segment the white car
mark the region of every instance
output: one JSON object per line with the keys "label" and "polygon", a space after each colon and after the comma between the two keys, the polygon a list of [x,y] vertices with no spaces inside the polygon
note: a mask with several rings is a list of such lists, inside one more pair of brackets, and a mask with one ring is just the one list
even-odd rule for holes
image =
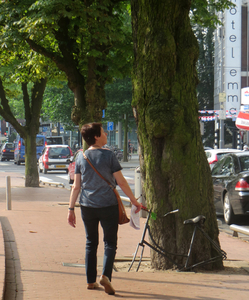
{"label": "white car", "polygon": [[40,173],[42,172],[46,175],[47,171],[54,170],[65,170],[67,174],[68,170],[68,166],[70,162],[70,160],[73,156],[73,154],[69,146],[67,145],[47,145],[43,150],[41,155],[38,161],[38,169]]}
{"label": "white car", "polygon": [[242,152],[241,150],[233,149],[211,149],[209,150],[205,150],[206,155],[211,169],[212,171],[213,166],[219,161],[221,157],[229,153],[236,152]]}

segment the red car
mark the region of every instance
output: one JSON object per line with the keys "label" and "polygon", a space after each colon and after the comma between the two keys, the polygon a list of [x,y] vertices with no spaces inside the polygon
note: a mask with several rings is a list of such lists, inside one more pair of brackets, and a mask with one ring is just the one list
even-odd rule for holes
{"label": "red car", "polygon": [[69,184],[73,184],[74,180],[75,166],[75,164],[76,158],[80,150],[78,150],[74,155],[74,156],[71,160],[68,166],[68,180]]}
{"label": "red car", "polygon": [[43,150],[41,155],[38,161],[38,166],[39,172],[43,172],[45,175],[48,171],[53,170],[64,170],[68,173],[68,166],[73,156],[73,154],[69,146],[67,145],[47,145]]}

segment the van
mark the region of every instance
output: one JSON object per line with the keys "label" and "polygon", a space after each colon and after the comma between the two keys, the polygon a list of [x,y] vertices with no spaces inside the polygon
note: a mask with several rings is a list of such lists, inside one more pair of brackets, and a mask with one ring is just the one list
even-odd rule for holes
{"label": "van", "polygon": [[[21,163],[25,162],[25,142],[23,138],[22,138],[18,135],[15,141],[14,159],[14,163],[18,165]],[[36,152],[37,160],[38,160],[46,144],[46,137],[43,135],[37,135],[36,138]]]}
{"label": "van", "polygon": [[47,143],[47,145],[64,145],[64,137],[62,136],[48,136],[50,137],[46,137]]}

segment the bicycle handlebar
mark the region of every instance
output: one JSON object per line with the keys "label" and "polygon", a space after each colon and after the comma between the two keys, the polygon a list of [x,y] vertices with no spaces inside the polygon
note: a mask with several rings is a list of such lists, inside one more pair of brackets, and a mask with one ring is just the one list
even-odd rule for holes
{"label": "bicycle handlebar", "polygon": [[178,209],[171,211],[165,214],[163,217],[165,217],[170,214],[179,212],[179,209]]}

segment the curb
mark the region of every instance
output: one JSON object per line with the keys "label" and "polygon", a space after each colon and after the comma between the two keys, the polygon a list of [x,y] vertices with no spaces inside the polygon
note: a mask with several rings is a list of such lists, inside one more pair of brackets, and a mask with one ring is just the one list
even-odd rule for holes
{"label": "curb", "polygon": [[43,185],[55,186],[58,187],[65,188],[65,184],[60,182],[46,181],[40,180],[39,183]]}
{"label": "curb", "polygon": [[0,298],[2,300],[4,299],[5,283],[5,251],[4,240],[2,226],[1,221],[0,224]]}

